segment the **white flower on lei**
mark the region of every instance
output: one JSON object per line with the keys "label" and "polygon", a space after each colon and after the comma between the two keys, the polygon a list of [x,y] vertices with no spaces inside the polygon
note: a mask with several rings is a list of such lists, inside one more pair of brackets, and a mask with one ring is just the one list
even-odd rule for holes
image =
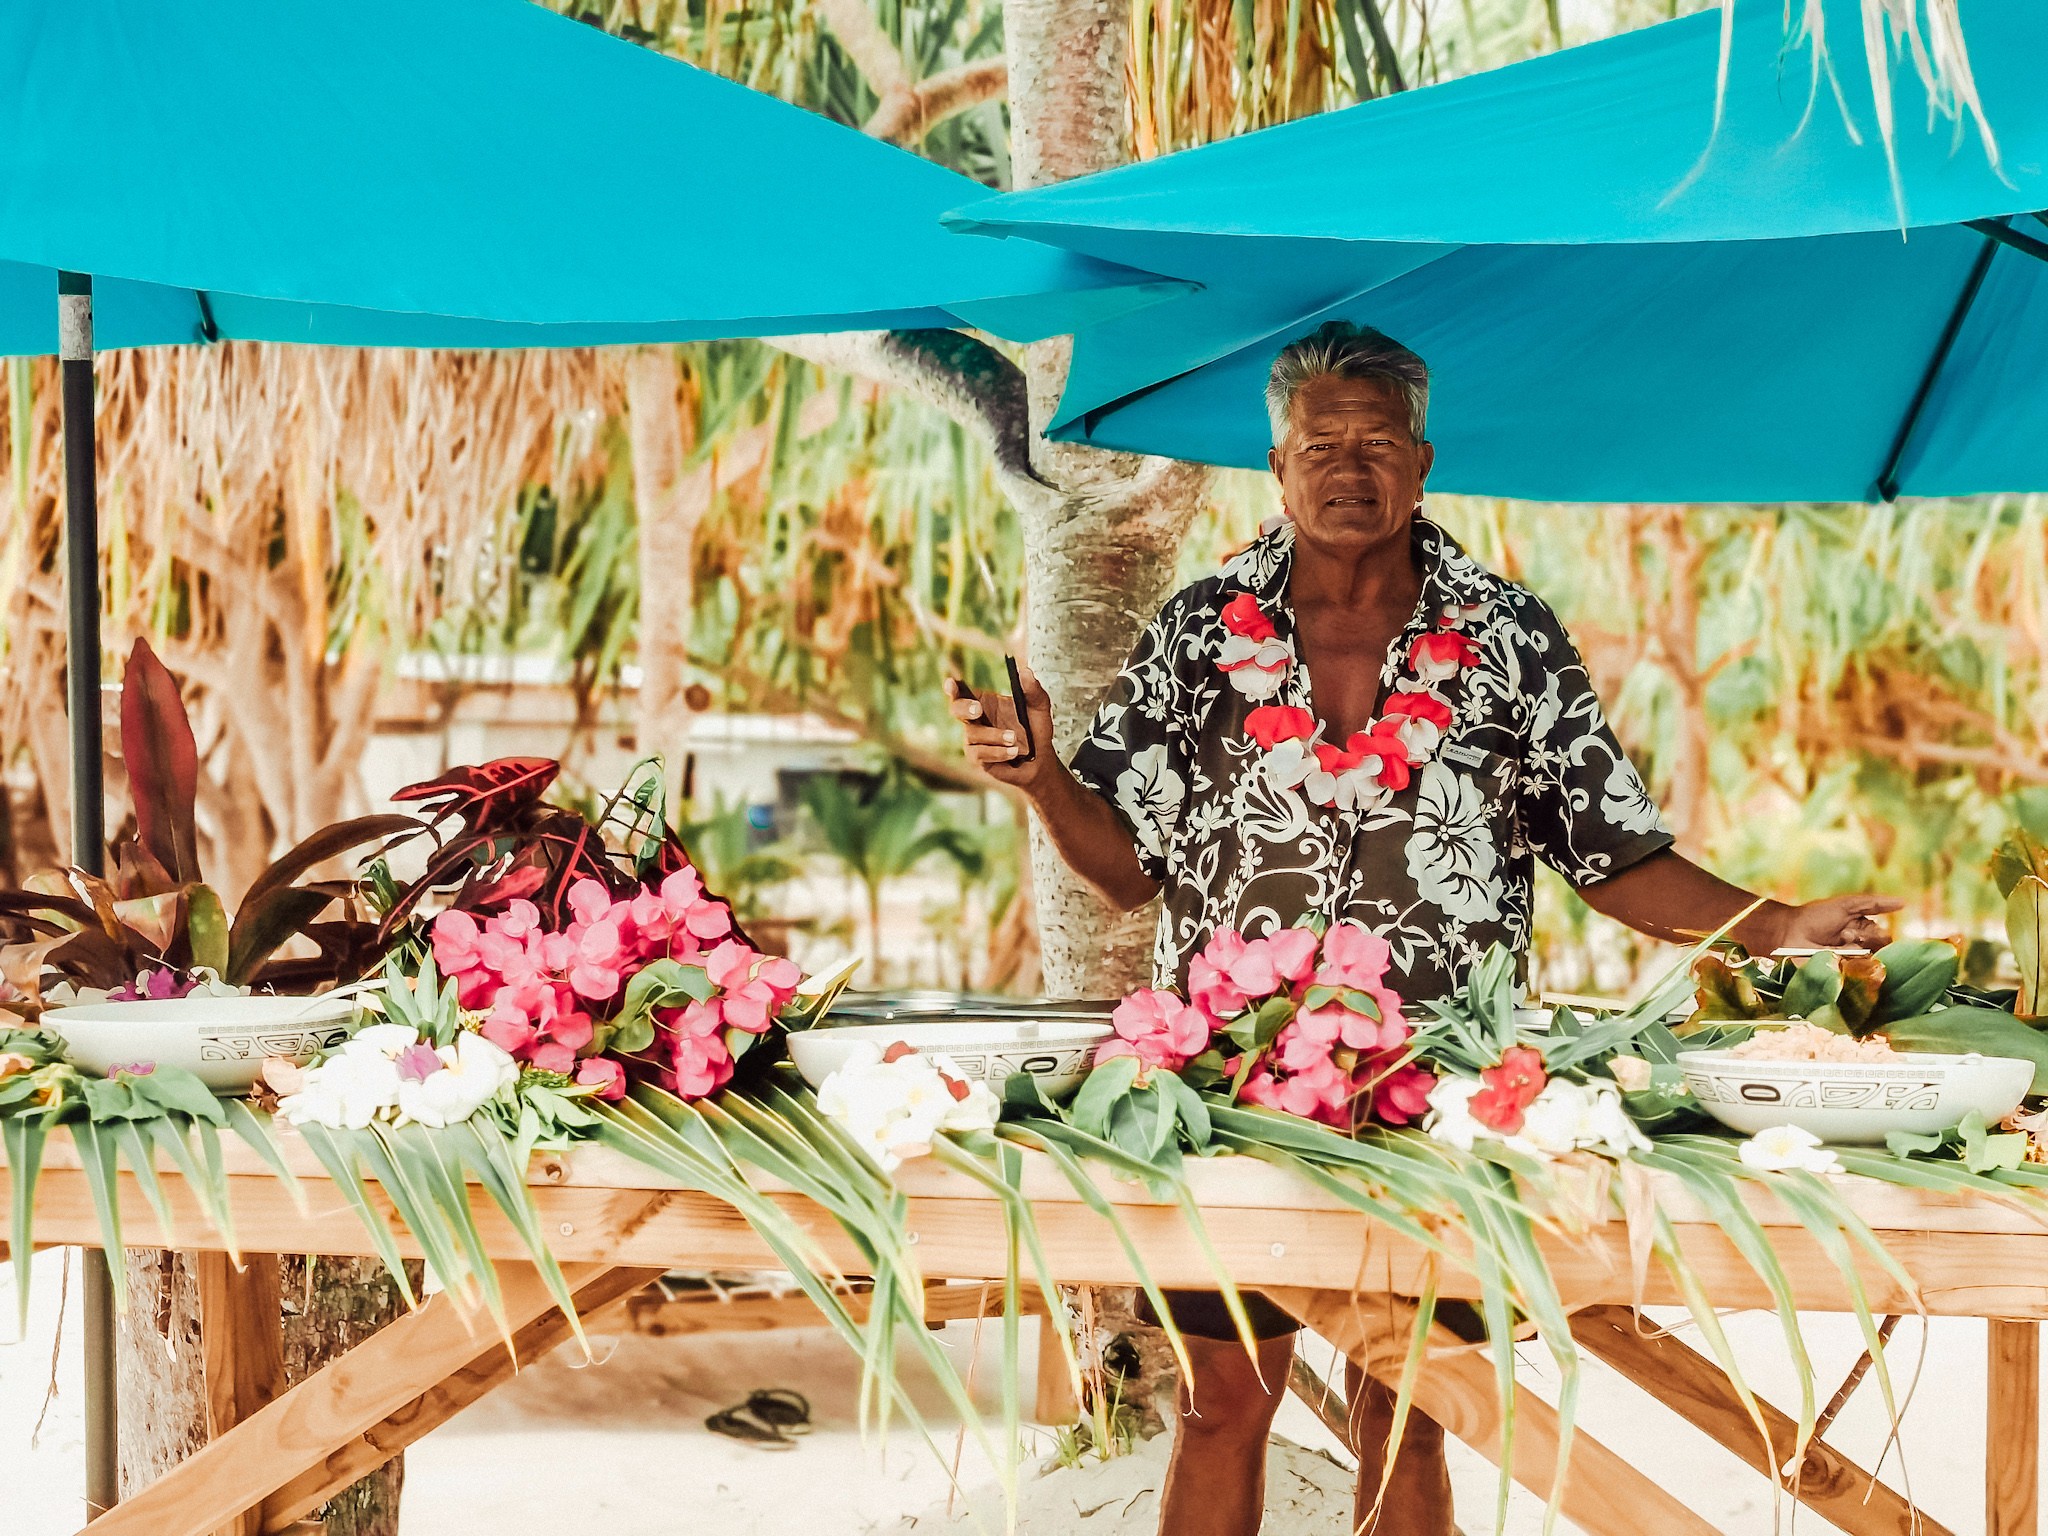
{"label": "white flower on lei", "polygon": [[1423,763],[1432,758],[1443,738],[1443,732],[1434,722],[1407,715],[1393,732],[1408,751],[1411,763]]}
{"label": "white flower on lei", "polygon": [[402,1116],[429,1127],[442,1127],[463,1122],[519,1078],[519,1066],[512,1056],[480,1034],[463,1030],[451,1044],[435,1051],[442,1067],[417,1078],[401,1067],[397,1106]]}
{"label": "white flower on lei", "polygon": [[[1267,779],[1276,789],[1284,791],[1301,788],[1322,771],[1314,752],[1312,740],[1291,739],[1277,743],[1265,753],[1264,769]],[[1327,800],[1318,803],[1329,804]]]}
{"label": "white flower on lei", "polygon": [[1434,762],[1424,766],[1414,814],[1414,830],[1406,845],[1406,866],[1421,896],[1454,917],[1470,922],[1497,921],[1500,916],[1496,892],[1498,855],[1489,824],[1486,803],[1477,785]]}
{"label": "white flower on lei", "polygon": [[1160,743],[1134,753],[1129,767],[1118,777],[1115,797],[1149,853],[1156,857],[1165,857],[1164,830],[1177,821],[1187,793],[1181,776],[1167,764],[1167,748]]}
{"label": "white flower on lei", "polygon": [[1761,1130],[1740,1145],[1737,1156],[1744,1165],[1763,1171],[1804,1171],[1817,1174],[1833,1174],[1842,1171],[1837,1153],[1823,1146],[1820,1138],[1804,1128],[1788,1124]]}
{"label": "white flower on lei", "polygon": [[946,1055],[910,1052],[887,1062],[878,1048],[864,1042],[817,1090],[819,1111],[844,1126],[858,1144],[884,1171],[893,1171],[907,1159],[928,1154],[938,1133],[992,1130],[1001,1106],[985,1082],[966,1080]]}
{"label": "white flower on lei", "polygon": [[1268,701],[1277,694],[1293,664],[1294,654],[1290,641],[1276,637],[1257,639],[1245,635],[1227,634],[1218,653],[1218,664],[1233,687],[1243,696],[1255,703]]}

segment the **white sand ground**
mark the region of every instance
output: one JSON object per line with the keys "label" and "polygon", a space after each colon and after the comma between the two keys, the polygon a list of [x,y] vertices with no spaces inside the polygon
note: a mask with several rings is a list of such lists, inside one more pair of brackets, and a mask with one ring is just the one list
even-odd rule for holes
{"label": "white sand ground", "polygon": [[[885,1451],[861,1444],[854,1423],[856,1369],[848,1352],[825,1331],[668,1340],[622,1338],[604,1364],[574,1368],[557,1354],[417,1445],[409,1455],[404,1524],[407,1536],[570,1532],[577,1536],[923,1536],[974,1529],[961,1507],[948,1516],[944,1470],[902,1425]],[[59,1253],[36,1256],[32,1323],[25,1339],[0,1346],[0,1531],[7,1536],[57,1536],[79,1525],[83,1462],[75,1270],[57,1358],[58,1393],[38,1440],[31,1440],[58,1341]],[[1927,1369],[1905,1419],[1904,1443],[1915,1490],[1927,1512],[1962,1536],[1982,1532],[1983,1326],[1943,1320],[1927,1336]],[[1732,1458],[1602,1368],[1590,1366],[1580,1422],[1734,1536],[1773,1531],[1769,1489]],[[1020,1493],[1020,1530],[1031,1536],[1150,1536],[1166,1446],[1161,1440],[1127,1461],[1030,1477]],[[1284,1407],[1269,1478],[1268,1536],[1336,1536],[1345,1528],[1345,1479],[1333,1440],[1298,1402]],[[757,1450],[704,1432],[703,1417],[763,1386],[795,1387],[814,1401],[819,1428],[790,1451]],[[1729,1320],[1754,1382],[1786,1403],[1790,1379],[1774,1319],[1752,1313]],[[1480,1458],[1454,1447],[1460,1522],[1472,1533],[1491,1529],[1494,1473]],[[1807,1332],[1826,1395],[1855,1358],[1859,1345],[1847,1318],[1812,1317]],[[1842,1418],[1835,1442],[1868,1465],[1885,1436],[1876,1390],[1866,1384]],[[970,1445],[961,1473],[985,1519],[1000,1510]],[[1894,1370],[1909,1374],[1923,1335],[1909,1320],[1893,1339]],[[1509,1518],[1510,1536],[1532,1536],[1539,1526],[1536,1502],[1517,1492]],[[914,1385],[951,1452],[955,1429],[927,1379]],[[12,1269],[0,1267],[0,1339],[13,1340]],[[992,1410],[993,1328],[984,1339],[976,1392]],[[946,1338],[965,1366],[973,1325],[955,1325]],[[1834,1527],[1803,1514],[1796,1529],[1820,1534]],[[1543,1362],[1526,1350],[1530,1380],[1543,1385]]]}

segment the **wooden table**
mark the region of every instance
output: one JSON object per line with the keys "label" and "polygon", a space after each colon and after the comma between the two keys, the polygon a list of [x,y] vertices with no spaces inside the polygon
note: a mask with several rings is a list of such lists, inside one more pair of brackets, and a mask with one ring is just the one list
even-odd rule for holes
{"label": "wooden table", "polygon": [[[515,1366],[499,1339],[437,1297],[280,1396],[269,1342],[279,1314],[257,1266],[238,1273],[173,1171],[161,1174],[177,1223],[166,1233],[127,1174],[122,1177],[124,1237],[132,1246],[198,1249],[213,1441],[184,1464],[86,1528],[97,1536],[197,1536],[278,1532],[509,1377]],[[1848,1180],[1843,1189],[1917,1284],[1917,1298],[1872,1264],[1861,1272],[1872,1311],[1990,1318],[1986,1503],[1988,1536],[2035,1533],[2039,1424],[2037,1321],[2048,1316],[2048,1223],[2014,1205]],[[1228,1156],[1189,1168],[1211,1238],[1235,1280],[1264,1291],[1374,1375],[1394,1380],[1408,1343],[1404,1304],[1432,1275],[1442,1297],[1474,1297],[1473,1278],[1275,1168]],[[600,1149],[537,1157],[530,1175],[545,1231],[583,1313],[621,1301],[670,1269],[773,1269],[780,1265],[733,1211]],[[1767,1408],[1768,1449],[1721,1371],[1681,1341],[1637,1329],[1631,1306],[1680,1303],[1660,1265],[1635,1273],[1626,1224],[1615,1219],[1544,1243],[1580,1343],[1766,1475],[1795,1455],[1795,1422]],[[242,1248],[272,1253],[372,1254],[366,1230],[314,1160],[293,1144],[307,1209],[243,1147],[230,1146],[230,1199]],[[977,1185],[928,1164],[903,1169],[918,1257],[927,1277],[997,1278],[1006,1246],[999,1206]],[[1715,1529],[1652,1479],[1582,1432],[1575,1437],[1562,1506],[1590,1536],[1706,1536]],[[1107,1226],[1050,1167],[1031,1166],[1026,1178],[1050,1265],[1067,1284],[1130,1284],[1136,1278]],[[1501,1417],[1491,1363],[1438,1327],[1416,1404],[1469,1446],[1499,1461]],[[1889,1532],[1947,1533],[1818,1439],[1797,1468],[1798,1497],[1853,1536]],[[478,1224],[497,1263],[517,1358],[529,1361],[569,1335],[516,1235],[486,1199],[477,1198]],[[1771,1309],[1771,1297],[1728,1240],[1677,1188],[1657,1187],[1685,1254],[1719,1309]],[[1176,1209],[1103,1177],[1155,1280],[1171,1287],[1212,1285],[1210,1269]],[[94,1244],[100,1239],[85,1180],[68,1140],[53,1138],[35,1201],[38,1245]],[[1800,1310],[1847,1311],[1842,1275],[1792,1217],[1759,1191],[1751,1204],[1773,1236]],[[1517,1397],[1512,1474],[1536,1494],[1548,1495],[1555,1470],[1556,1415],[1526,1391]],[[824,1213],[792,1193],[774,1197],[851,1273],[856,1251]]]}

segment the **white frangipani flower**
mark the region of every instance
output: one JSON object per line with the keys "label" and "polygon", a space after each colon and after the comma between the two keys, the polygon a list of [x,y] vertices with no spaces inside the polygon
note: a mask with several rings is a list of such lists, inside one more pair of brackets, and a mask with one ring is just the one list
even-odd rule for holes
{"label": "white frangipani flower", "polygon": [[1817,1174],[1832,1174],[1842,1171],[1837,1153],[1823,1146],[1820,1137],[1801,1127],[1788,1124],[1762,1130],[1741,1144],[1738,1150],[1739,1159],[1746,1166],[1764,1171],[1804,1171]]}
{"label": "white frangipani flower", "polygon": [[888,1060],[871,1044],[863,1044],[817,1089],[819,1111],[843,1125],[861,1147],[885,1172],[893,1171],[907,1159],[928,1154],[938,1133],[993,1130],[1001,1104],[985,1082],[965,1079],[947,1056],[910,1051]]}
{"label": "white frangipani flower", "polygon": [[[300,1092],[279,1099],[279,1111],[292,1125],[314,1123],[333,1128],[364,1129],[382,1112],[396,1108],[401,1082],[395,1060],[373,1045],[359,1046],[360,1034],[323,1061],[305,1071]],[[374,1026],[379,1029],[394,1029],[416,1042],[414,1031],[400,1026]]]}
{"label": "white frangipani flower", "polygon": [[476,1032],[462,1031],[451,1044],[435,1051],[442,1067],[416,1078],[401,1068],[397,1104],[401,1116],[435,1129],[465,1121],[506,1087],[517,1081],[520,1068],[513,1056]]}

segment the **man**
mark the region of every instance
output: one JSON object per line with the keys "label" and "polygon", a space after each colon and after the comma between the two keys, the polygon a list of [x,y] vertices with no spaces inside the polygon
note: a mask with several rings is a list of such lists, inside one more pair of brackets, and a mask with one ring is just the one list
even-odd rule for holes
{"label": "man", "polygon": [[[1189,962],[1221,928],[1255,935],[1311,915],[1361,922],[1392,945],[1390,983],[1408,1000],[1448,995],[1491,943],[1528,948],[1535,856],[1565,875],[1592,908],[1658,939],[1686,940],[1719,928],[1756,899],[1679,856],[1632,763],[1609,730],[1583,664],[1549,607],[1525,589],[1485,572],[1419,511],[1435,451],[1424,435],[1429,380],[1422,360],[1378,332],[1334,324],[1288,347],[1275,360],[1266,392],[1285,519],[1219,573],[1176,594],[1146,631],[1069,766],[1047,753],[1017,765],[1019,733],[1005,702],[952,690],[971,758],[1030,799],[1062,856],[1109,901],[1128,910],[1162,894],[1155,984],[1184,988]],[[1287,1375],[1295,1324],[1268,1301],[1248,1297],[1261,1344],[1255,1369],[1213,1296],[1185,1292],[1170,1299],[1194,1366],[1161,1505],[1165,1536],[1253,1536],[1259,1527],[1266,1439]],[[1360,1471],[1356,1521],[1377,1536],[1450,1536],[1454,1529],[1440,1427],[1411,1414],[1378,1517],[1369,1525],[1391,1422],[1391,1393],[1349,1372]],[[1892,900],[1855,895],[1793,907],[1766,901],[1733,931],[1750,950],[1883,943],[1874,915],[1898,908]],[[1028,676],[1025,696],[1036,741],[1052,740],[1050,700]]]}

